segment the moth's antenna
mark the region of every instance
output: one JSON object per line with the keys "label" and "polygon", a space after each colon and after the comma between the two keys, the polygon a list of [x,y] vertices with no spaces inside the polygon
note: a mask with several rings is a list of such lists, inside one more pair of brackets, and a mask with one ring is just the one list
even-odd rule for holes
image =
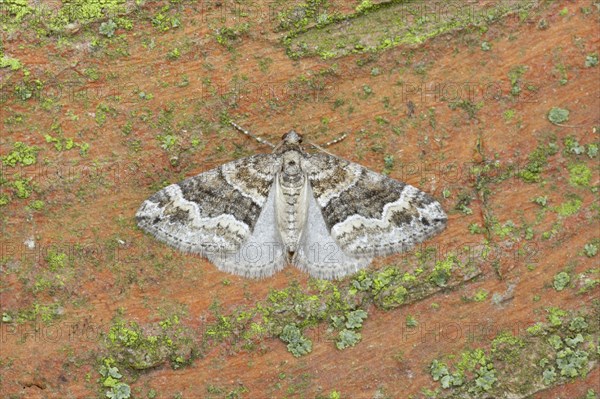
{"label": "moth's antenna", "polygon": [[262,144],[266,145],[272,148],[275,148],[275,145],[266,140],[256,136],[250,132],[244,129],[235,123],[231,121],[230,120],[230,124],[238,130],[248,136],[254,139],[258,142]]}
{"label": "moth's antenna", "polygon": [[330,146],[338,143],[345,139],[348,135],[349,134],[344,133],[339,137],[322,145],[322,147],[328,147]]}
{"label": "moth's antenna", "polygon": [[336,158],[340,158],[335,155],[331,153],[324,149],[324,147],[328,147],[332,145],[340,142],[345,139],[348,135],[349,134],[344,133],[344,134],[337,138],[326,143],[321,146],[318,145],[312,142],[308,141],[308,144],[312,145],[312,146],[321,151]]}

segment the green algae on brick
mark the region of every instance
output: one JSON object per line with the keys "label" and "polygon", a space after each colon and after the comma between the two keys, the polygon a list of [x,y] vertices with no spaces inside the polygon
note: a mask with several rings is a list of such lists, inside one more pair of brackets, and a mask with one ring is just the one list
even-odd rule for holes
{"label": "green algae on brick", "polygon": [[553,208],[560,216],[570,216],[574,215],[578,213],[583,203],[581,199],[577,197],[574,196],[558,206]]}
{"label": "green algae on brick", "polygon": [[280,339],[288,344],[287,347],[289,352],[293,354],[296,358],[307,354],[312,351],[312,341],[304,336],[298,327],[292,324],[289,324],[284,327],[282,332],[280,336]]}
{"label": "green algae on brick", "polygon": [[424,9],[424,3],[419,1],[392,0],[376,4],[369,1],[361,3],[353,14],[339,15],[332,15],[311,25],[309,23],[310,16],[303,19],[301,23],[289,28],[293,29],[283,40],[289,56],[293,58],[318,55],[324,59],[334,58],[353,53],[376,52],[400,45],[417,45],[439,35],[473,26],[482,26],[516,12],[526,12],[535,6],[536,2],[528,0],[514,3],[501,3],[476,8],[452,7],[444,8],[444,12],[434,9]]}
{"label": "green algae on brick", "polygon": [[29,166],[35,164],[37,161],[37,153],[39,152],[39,148],[34,146],[28,146],[27,144],[20,142],[13,143],[13,147],[12,151],[5,156],[1,158],[3,164],[7,166],[14,167],[18,165],[23,166]]}
{"label": "green algae on brick", "polygon": [[592,177],[592,173],[590,169],[583,163],[577,163],[568,165],[569,175],[569,181],[571,185],[579,187],[589,187]]}
{"label": "green algae on brick", "polygon": [[555,155],[558,151],[558,146],[553,142],[546,144],[540,144],[528,157],[529,162],[525,166],[519,173],[519,175],[526,183],[535,183],[541,181],[541,173],[547,165],[549,156]]}
{"label": "green algae on brick", "polygon": [[[521,399],[552,386],[568,382],[577,377],[585,377],[600,359],[598,344],[600,301],[592,301],[591,309],[586,307],[576,311],[566,311],[556,308],[549,308],[550,316],[561,318],[559,322],[551,319],[549,323],[539,322],[527,328],[525,332],[515,335],[508,331],[503,331],[493,339],[490,349],[479,348],[465,351],[458,355],[449,354],[433,360],[430,367],[432,379],[439,382],[442,389],[438,398],[475,399],[485,397],[507,397]],[[453,364],[448,364],[452,359],[456,359]],[[528,367],[516,367],[524,364]]]}
{"label": "green algae on brick", "polygon": [[190,363],[198,354],[198,349],[191,329],[181,324],[178,316],[175,315],[158,323],[144,326],[132,321],[128,321],[119,318],[114,321],[106,336],[106,346],[109,353],[117,362],[135,370],[142,370],[152,368],[168,362],[176,369]]}

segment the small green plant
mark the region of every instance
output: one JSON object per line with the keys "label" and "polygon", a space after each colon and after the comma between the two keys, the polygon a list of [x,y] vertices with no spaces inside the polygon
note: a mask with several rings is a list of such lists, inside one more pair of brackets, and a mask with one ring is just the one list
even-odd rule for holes
{"label": "small green plant", "polygon": [[217,42],[222,45],[230,49],[233,42],[239,41],[243,36],[247,34],[250,26],[248,23],[240,23],[242,24],[237,24],[232,27],[224,27],[220,28],[215,31],[215,37]]}
{"label": "small green plant", "polygon": [[488,363],[487,365],[476,370],[477,377],[475,380],[475,387],[471,388],[470,391],[475,392],[485,392],[490,391],[493,387],[497,380],[496,373],[492,363]]}
{"label": "small green plant", "polygon": [[475,119],[477,113],[483,106],[483,102],[479,102],[475,103],[470,100],[462,99],[462,100],[451,102],[448,105],[450,109],[454,110],[459,108],[465,111],[470,119]]}
{"label": "small green plant", "polygon": [[407,315],[405,320],[407,328],[413,328],[417,327],[418,323],[417,319],[413,316],[411,315]]}
{"label": "small green plant", "polygon": [[484,230],[483,230],[482,226],[477,223],[471,223],[470,225],[469,223],[468,229],[471,234],[482,234]]}
{"label": "small green plant", "polygon": [[510,110],[506,110],[503,114],[504,120],[508,122],[514,118],[516,111],[512,109],[508,109]]}
{"label": "small green plant", "polygon": [[335,391],[330,392],[328,399],[341,399],[341,394],[337,391],[333,390]]}
{"label": "small green plant", "polygon": [[85,142],[81,143],[76,142],[71,138],[66,138],[62,136],[62,131],[58,130],[58,135],[59,136],[55,137],[50,134],[45,134],[44,136],[46,143],[52,143],[57,151],[68,151],[75,148],[79,148],[79,151],[82,156],[86,155],[91,145]]}
{"label": "small green plant", "polygon": [[[575,350],[570,347],[565,347],[565,348],[557,352],[557,357],[556,362],[561,375],[571,378],[579,376],[587,365],[589,360],[589,356],[587,352],[582,350]],[[576,341],[581,343],[582,338],[581,339]]]}
{"label": "small green plant", "polygon": [[542,376],[542,380],[545,385],[550,385],[556,381],[557,375],[554,367],[551,366],[550,368],[544,370]]}
{"label": "small green plant", "polygon": [[510,80],[511,84],[511,95],[518,96],[521,92],[521,79],[524,74],[527,71],[528,67],[524,65],[517,65],[508,72],[508,76]]}
{"label": "small green plant", "polygon": [[536,336],[543,334],[545,332],[543,323],[542,323],[539,322],[535,324],[531,326],[526,329],[527,333],[531,335]]}
{"label": "small green plant", "polygon": [[393,170],[395,161],[394,160],[394,156],[392,155],[388,155],[384,156],[384,169],[382,172],[382,174],[386,175],[390,173]]}
{"label": "small green plant", "polygon": [[462,192],[458,195],[457,202],[454,209],[459,211],[466,215],[469,215],[473,213],[472,209],[469,206],[472,200],[472,197],[470,193],[466,191],[465,191],[463,192]]}
{"label": "small green plant", "polygon": [[570,331],[579,333],[581,332],[585,332],[589,326],[584,317],[579,316],[575,316],[571,321],[569,325],[569,329]]}
{"label": "small green plant", "polygon": [[[111,355],[120,364],[125,365],[135,370],[143,370],[155,367],[166,362],[170,362],[171,367],[175,369],[182,367],[190,363],[197,355],[197,344],[192,338],[191,330],[181,324],[178,315],[172,316],[157,323],[143,328],[134,322],[127,322],[122,319],[115,319],[106,336],[105,344]],[[205,335],[210,335],[208,328]]]}
{"label": "small green plant", "polygon": [[164,134],[158,136],[159,144],[160,142],[160,147],[167,151],[172,149],[177,143],[179,139],[175,136],[171,134]]}
{"label": "small green plant", "polygon": [[115,386],[111,387],[111,390],[106,392],[106,394],[107,398],[112,399],[126,399],[130,398],[131,390],[129,385],[124,383],[117,383]]}
{"label": "small green plant", "polygon": [[462,373],[459,372],[451,374],[446,364],[435,359],[434,359],[430,366],[430,373],[434,381],[439,381],[443,389],[448,389],[454,386],[460,386],[464,384],[464,379]]}

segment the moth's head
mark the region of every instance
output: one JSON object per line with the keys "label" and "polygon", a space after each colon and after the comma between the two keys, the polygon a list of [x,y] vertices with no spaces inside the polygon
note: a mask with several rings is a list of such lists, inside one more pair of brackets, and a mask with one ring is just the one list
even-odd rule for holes
{"label": "moth's head", "polygon": [[302,136],[295,131],[294,130],[290,130],[282,136],[282,140],[287,144],[298,144],[302,143]]}

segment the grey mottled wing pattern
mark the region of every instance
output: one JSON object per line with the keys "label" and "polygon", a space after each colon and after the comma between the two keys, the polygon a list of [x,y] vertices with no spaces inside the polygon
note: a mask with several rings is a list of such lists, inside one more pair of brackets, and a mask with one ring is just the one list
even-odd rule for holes
{"label": "grey mottled wing pattern", "polygon": [[204,255],[222,270],[253,277],[270,275],[284,266],[283,247],[274,221],[273,208],[273,181],[280,166],[279,158],[271,154],[261,154],[231,162],[164,188],[143,202],[136,214],[138,226],[163,242],[183,251]]}
{"label": "grey mottled wing pattern", "polygon": [[330,234],[343,251],[352,256],[370,258],[404,251],[445,229],[447,217],[440,204],[429,195],[414,187],[374,172],[354,163],[325,154],[320,153],[307,156],[304,160],[303,169],[307,174],[314,196]]}

